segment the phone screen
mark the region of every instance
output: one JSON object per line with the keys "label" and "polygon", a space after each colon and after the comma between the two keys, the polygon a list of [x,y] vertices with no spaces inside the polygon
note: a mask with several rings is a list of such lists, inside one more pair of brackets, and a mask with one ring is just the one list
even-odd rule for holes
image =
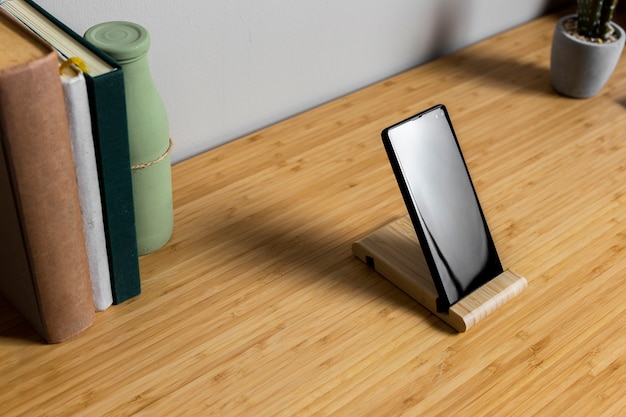
{"label": "phone screen", "polygon": [[502,267],[467,168],[445,107],[438,105],[384,130],[382,134],[385,147],[431,273],[438,294],[437,307],[439,311],[447,311],[451,305],[502,272]]}

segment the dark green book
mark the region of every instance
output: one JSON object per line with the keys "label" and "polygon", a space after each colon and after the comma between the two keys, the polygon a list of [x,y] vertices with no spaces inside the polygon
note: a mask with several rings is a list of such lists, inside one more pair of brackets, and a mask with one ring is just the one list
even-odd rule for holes
{"label": "dark green book", "polygon": [[114,304],[119,304],[141,293],[132,186],[125,93],[122,68],[115,61],[31,0],[7,0],[0,5],[52,46],[65,58],[77,57],[83,60],[87,66],[89,72],[85,73],[92,119],[92,127],[97,160],[112,289]]}

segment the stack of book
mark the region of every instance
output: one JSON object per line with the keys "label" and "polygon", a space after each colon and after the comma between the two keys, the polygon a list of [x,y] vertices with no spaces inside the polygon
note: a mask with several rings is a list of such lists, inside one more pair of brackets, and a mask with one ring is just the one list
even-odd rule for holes
{"label": "stack of book", "polygon": [[124,87],[122,69],[116,62],[30,0],[0,0],[0,266],[0,295],[20,313],[48,343],[59,343],[87,329],[95,320],[96,312],[136,296],[141,292],[136,239]]}

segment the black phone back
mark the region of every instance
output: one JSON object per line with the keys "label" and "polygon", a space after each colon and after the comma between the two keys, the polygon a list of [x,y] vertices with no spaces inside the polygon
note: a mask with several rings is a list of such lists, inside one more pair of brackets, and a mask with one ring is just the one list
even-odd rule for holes
{"label": "black phone back", "polygon": [[501,273],[502,266],[500,261],[449,117],[445,106],[438,105],[383,130],[382,138],[388,156],[438,293],[437,307],[439,311],[447,311],[452,304]]}

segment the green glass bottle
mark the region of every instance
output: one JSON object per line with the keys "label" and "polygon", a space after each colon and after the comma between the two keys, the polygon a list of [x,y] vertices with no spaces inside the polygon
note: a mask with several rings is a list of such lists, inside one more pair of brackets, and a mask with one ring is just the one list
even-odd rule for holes
{"label": "green glass bottle", "polygon": [[165,107],[155,86],[150,72],[147,55],[150,44],[150,36],[145,28],[135,23],[116,21],[102,23],[92,27],[84,34],[87,40],[108,54],[120,64],[123,70],[127,111],[129,142],[132,171],[132,180],[138,250],[140,256],[148,254],[164,246],[170,238],[173,230],[173,211],[170,151],[171,145],[168,120]]}

